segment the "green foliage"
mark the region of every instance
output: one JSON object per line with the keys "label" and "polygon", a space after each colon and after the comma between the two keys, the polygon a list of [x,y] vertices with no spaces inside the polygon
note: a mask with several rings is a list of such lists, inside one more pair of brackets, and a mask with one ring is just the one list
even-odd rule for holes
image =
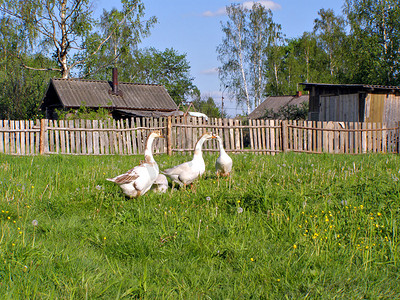
{"label": "green foliage", "polygon": [[309,108],[308,103],[303,102],[299,106],[291,104],[288,104],[280,108],[279,108],[278,112],[274,112],[273,110],[267,110],[262,118],[265,119],[271,119],[292,120],[307,120],[308,118],[308,114]]}
{"label": "green foliage", "polygon": [[222,117],[220,109],[217,107],[212,97],[208,97],[207,100],[203,100],[199,97],[196,99],[192,101],[193,105],[196,110],[207,115],[209,117],[215,118],[219,118]]}
{"label": "green foliage", "polygon": [[[39,107],[52,73],[38,73],[34,71],[21,68],[19,64],[19,61],[8,55],[3,59],[0,58],[0,64],[3,66],[0,69],[0,83],[2,87],[0,94],[0,119],[12,119],[17,120],[42,118]],[[26,61],[29,61],[31,65],[40,67],[51,62],[40,54],[36,56],[26,56]]]}
{"label": "green foliage", "polygon": [[314,32],[318,39],[319,47],[325,52],[329,65],[327,66],[329,71],[329,77],[327,78],[329,82],[334,82],[344,71],[343,57],[345,54],[346,50],[343,46],[345,43],[347,38],[345,28],[345,19],[341,16],[335,16],[334,11],[330,9],[326,10],[322,9],[318,12],[319,18],[314,21]]}
{"label": "green foliage", "polygon": [[68,111],[60,110],[56,110],[56,113],[58,117],[58,119],[73,120],[77,119],[94,120],[107,120],[111,118],[110,113],[108,110],[100,107],[96,109],[88,108],[85,103],[86,102],[82,102],[82,104],[79,108],[78,110],[72,110],[72,109]]}
{"label": "green foliage", "polygon": [[[399,157],[395,155],[310,155],[293,153],[270,156],[247,154],[233,155],[234,171],[230,179],[216,179],[213,169],[217,154],[205,154],[207,173],[192,188],[182,189],[159,195],[150,192],[138,199],[126,200],[119,188],[104,179],[125,171],[141,161],[143,156],[43,156],[29,157],[1,156],[0,199],[0,297],[28,299],[38,298],[87,299],[152,298],[212,298],[325,299],[396,299],[400,297],[400,288],[398,284],[400,243],[398,229],[400,204]],[[161,170],[189,159],[192,155],[156,155]]]}
{"label": "green foliage", "polygon": [[398,85],[400,81],[399,73],[400,67],[398,60],[400,53],[400,8],[397,1],[393,0],[379,1],[372,1],[346,0],[344,12],[348,20],[351,30],[348,42],[345,46],[347,50],[347,63],[351,64],[351,69],[349,73],[343,75],[344,79],[350,82],[363,82],[372,84],[391,85]]}
{"label": "green foliage", "polygon": [[[133,62],[135,53],[142,39],[150,34],[150,30],[157,21],[156,17],[152,17],[145,21],[143,20],[144,16],[144,5],[140,1],[137,0],[133,1],[125,1],[121,12],[115,8],[108,12],[104,10],[99,23],[99,27],[97,31],[90,34],[85,41],[86,49],[84,55],[85,59],[84,63],[80,65],[82,77],[109,80],[112,68],[115,67],[119,69],[121,79],[128,82],[132,81],[131,74],[133,70],[130,66]],[[108,41],[98,50],[98,46],[104,40]]]}

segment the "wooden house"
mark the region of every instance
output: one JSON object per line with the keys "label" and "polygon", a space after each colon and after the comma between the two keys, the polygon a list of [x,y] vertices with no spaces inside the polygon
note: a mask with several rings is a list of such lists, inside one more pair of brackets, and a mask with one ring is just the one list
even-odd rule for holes
{"label": "wooden house", "polygon": [[295,95],[277,96],[270,96],[265,100],[248,115],[248,118],[253,119],[265,119],[268,112],[273,113],[278,113],[279,109],[288,105],[292,105],[299,106],[303,103],[308,103],[309,99],[309,95],[303,95],[299,92]]}
{"label": "wooden house", "polygon": [[139,116],[140,117],[157,117],[170,115],[178,113],[178,107],[168,93],[164,86],[158,85],[128,83],[122,82],[118,83],[117,72],[113,70],[113,81],[70,79],[51,79],[40,107],[47,119],[58,119],[56,110],[61,110],[65,111],[76,110],[83,106],[95,110],[101,108],[109,110],[110,114],[116,119]]}
{"label": "wooden house", "polygon": [[332,84],[310,83],[302,83],[305,91],[309,91],[309,120],[314,121],[333,121],[356,122],[380,122],[393,125],[400,120],[400,87],[394,86],[385,86],[361,84]]}

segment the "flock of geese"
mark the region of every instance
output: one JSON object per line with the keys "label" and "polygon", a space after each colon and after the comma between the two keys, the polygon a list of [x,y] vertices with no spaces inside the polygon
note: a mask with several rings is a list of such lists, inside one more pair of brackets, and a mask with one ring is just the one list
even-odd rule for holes
{"label": "flock of geese", "polygon": [[195,145],[194,154],[192,160],[173,167],[160,172],[159,168],[152,154],[152,145],[155,138],[163,138],[161,131],[157,130],[152,132],[148,137],[146,143],[146,147],[144,155],[144,160],[137,166],[124,173],[113,178],[106,179],[119,185],[125,195],[129,197],[134,198],[141,196],[151,189],[157,192],[166,192],[168,188],[168,183],[167,176],[173,183],[177,183],[181,187],[192,183],[198,178],[204,174],[205,170],[205,163],[202,154],[202,147],[204,142],[215,138],[219,144],[220,154],[216,161],[215,167],[218,176],[229,176],[232,169],[232,159],[228,156],[223,147],[223,142],[221,137],[208,132],[202,135]]}

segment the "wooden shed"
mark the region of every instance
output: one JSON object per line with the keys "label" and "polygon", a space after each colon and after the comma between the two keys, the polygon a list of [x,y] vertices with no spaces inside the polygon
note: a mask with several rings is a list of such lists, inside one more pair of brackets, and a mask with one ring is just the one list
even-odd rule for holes
{"label": "wooden shed", "polygon": [[311,83],[302,83],[305,91],[309,91],[309,120],[314,121],[333,121],[356,122],[380,122],[390,124],[394,124],[400,120],[400,87],[394,86],[385,86],[361,84],[333,84]]}

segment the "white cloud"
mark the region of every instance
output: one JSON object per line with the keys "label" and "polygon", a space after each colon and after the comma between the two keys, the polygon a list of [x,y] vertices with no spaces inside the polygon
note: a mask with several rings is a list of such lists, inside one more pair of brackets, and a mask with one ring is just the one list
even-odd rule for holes
{"label": "white cloud", "polygon": [[223,7],[214,12],[210,11],[207,11],[202,14],[205,17],[213,17],[217,16],[226,15],[226,9],[227,8]]}
{"label": "white cloud", "polygon": [[[246,8],[251,9],[254,4],[254,3],[258,3],[265,7],[266,9],[277,10],[282,9],[281,5],[273,1],[269,0],[261,0],[257,1],[245,1],[241,4]],[[216,11],[207,11],[202,14],[202,16],[207,17],[213,17],[217,16],[226,15],[226,9],[227,8],[224,7],[220,8]]]}
{"label": "white cloud", "polygon": [[211,75],[218,74],[219,69],[217,67],[213,68],[204,70],[201,71],[201,74],[207,75]]}
{"label": "white cloud", "polygon": [[259,1],[245,1],[243,4],[244,7],[248,9],[251,9],[254,4],[254,3],[258,3],[265,7],[266,9],[277,10],[281,9],[282,8],[280,4],[274,2],[269,0],[261,0]]}

